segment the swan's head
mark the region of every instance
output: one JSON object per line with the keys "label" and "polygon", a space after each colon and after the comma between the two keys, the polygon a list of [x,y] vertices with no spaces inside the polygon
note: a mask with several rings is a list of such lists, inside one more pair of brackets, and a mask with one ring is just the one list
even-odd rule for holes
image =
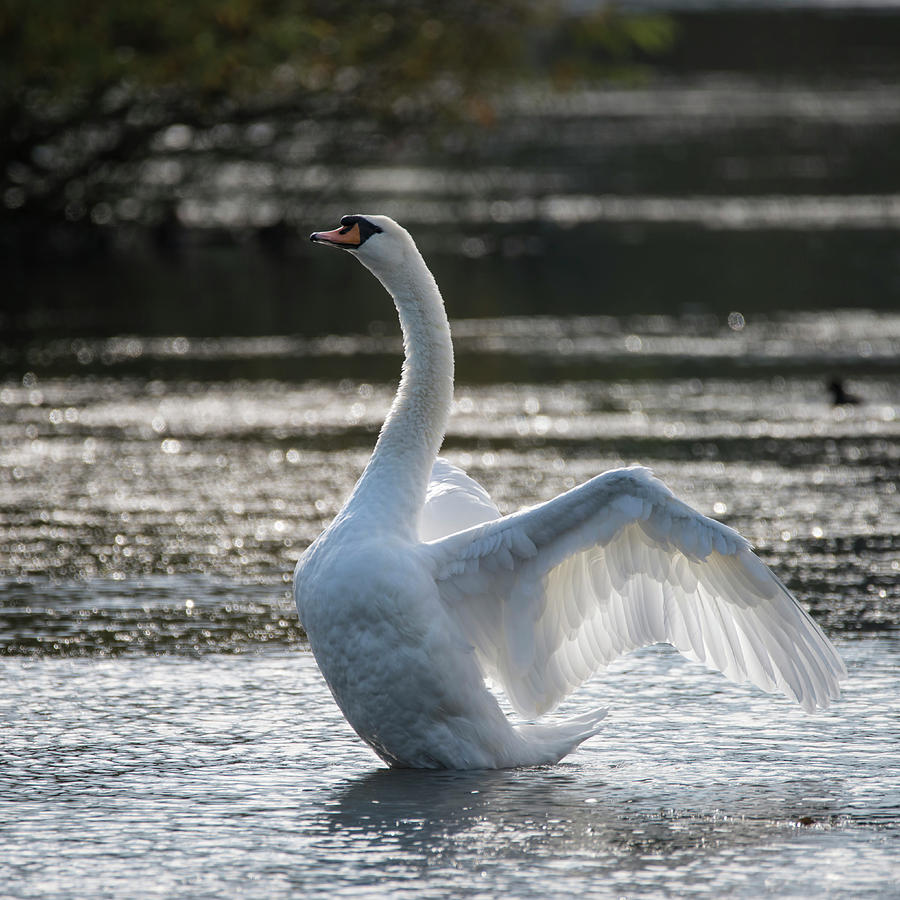
{"label": "swan's head", "polygon": [[415,245],[407,231],[387,216],[354,214],[342,217],[340,228],[331,231],[315,232],[310,235],[310,241],[350,251],[359,258],[362,263],[374,273],[379,276],[404,266],[411,248],[415,253]]}

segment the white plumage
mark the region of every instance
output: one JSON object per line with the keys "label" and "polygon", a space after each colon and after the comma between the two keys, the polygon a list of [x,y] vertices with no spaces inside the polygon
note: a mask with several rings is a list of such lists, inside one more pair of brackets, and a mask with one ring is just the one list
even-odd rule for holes
{"label": "white plumage", "polygon": [[829,706],[847,672],[824,634],[737,532],[690,509],[646,469],[635,467],[607,472],[546,503],[502,518],[484,488],[438,456],[452,401],[453,359],[449,328],[438,288],[407,231],[385,216],[350,216],[333,232],[314,234],[311,239],[352,250],[393,296],[401,320],[406,355],[400,387],[366,470],[338,517],[299,559],[293,580],[296,603],[314,655],[341,710],[362,738],[389,764],[409,767],[490,768],[555,762],[599,730],[603,709],[560,724],[512,724],[484,683],[487,677],[502,687],[516,712],[528,719],[542,716],[593,674],[624,653],[652,643],[668,642],[687,656],[722,671],[729,679],[787,695],[808,711]]}

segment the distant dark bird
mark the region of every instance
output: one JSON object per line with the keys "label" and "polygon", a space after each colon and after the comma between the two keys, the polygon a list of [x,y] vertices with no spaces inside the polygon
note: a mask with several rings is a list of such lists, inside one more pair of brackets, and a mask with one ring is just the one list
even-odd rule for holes
{"label": "distant dark bird", "polygon": [[832,404],[836,406],[839,405],[857,405],[863,402],[859,396],[846,392],[841,381],[837,379],[833,379],[828,385],[828,389],[832,396]]}

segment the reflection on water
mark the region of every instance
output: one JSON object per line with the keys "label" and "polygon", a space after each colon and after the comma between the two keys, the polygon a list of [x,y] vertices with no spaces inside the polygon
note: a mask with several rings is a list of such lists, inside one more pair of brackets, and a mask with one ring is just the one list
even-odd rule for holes
{"label": "reflection on water", "polygon": [[[390,136],[365,123],[295,121],[288,113],[259,125],[268,138],[262,144],[222,142],[222,125],[195,129],[176,123],[177,141],[160,140],[151,158],[97,175],[122,202],[103,203],[104,239],[115,252],[85,269],[21,266],[13,254],[0,261],[8,281],[10,346],[0,346],[0,368],[23,368],[20,348],[48,330],[64,337],[259,335],[292,333],[312,337],[338,333],[377,314],[364,301],[372,293],[365,274],[311,252],[304,237],[350,211],[386,212],[411,228],[431,261],[455,318],[547,313],[753,311],[852,306],[893,309],[897,297],[900,188],[895,160],[900,134],[900,74],[893,44],[900,17],[884,14],[798,16],[781,10],[776,13],[688,18],[678,41],[690,43],[692,57],[662,62],[662,71],[635,84],[573,85],[566,92],[533,85],[518,88],[496,101],[493,125]],[[180,354],[183,347],[135,346],[129,338],[108,346],[89,344],[65,350],[83,361],[138,352]],[[136,225],[162,204],[172,209],[151,240]],[[773,72],[757,71],[775,45],[786,63]]]}
{"label": "reflection on water", "polygon": [[898,227],[897,183],[884,152],[900,129],[900,105],[896,89],[896,56],[875,76],[865,69],[827,80],[803,73],[777,79],[719,72],[656,76],[650,85],[588,87],[563,91],[532,85],[495,100],[493,127],[445,134],[442,142],[411,135],[386,141],[384,133],[363,124],[352,134],[368,147],[364,158],[340,145],[346,122],[293,121],[286,115],[266,124],[270,135],[264,146],[220,146],[219,127],[183,132],[187,142],[175,148],[162,140],[154,155],[137,170],[113,180],[114,188],[131,187],[138,211],[148,198],[177,186],[177,220],[190,227],[270,229],[286,221],[315,220],[355,206],[357,199],[390,204],[394,217],[412,225],[534,223],[570,225],[578,221],[689,222],[712,228],[771,227]]}

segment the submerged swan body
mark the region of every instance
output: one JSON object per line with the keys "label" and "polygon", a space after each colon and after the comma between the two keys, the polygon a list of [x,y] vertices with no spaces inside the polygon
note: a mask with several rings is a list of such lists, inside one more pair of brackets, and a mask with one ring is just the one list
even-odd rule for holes
{"label": "submerged swan body", "polygon": [[554,763],[600,730],[605,709],[555,724],[513,723],[485,685],[486,678],[503,688],[515,711],[525,719],[539,718],[594,673],[628,650],[665,641],[692,659],[707,663],[733,680],[787,695],[810,712],[837,698],[845,667],[827,638],[737,532],[690,509],[646,469],[634,467],[606,472],[546,503],[502,517],[482,487],[438,456],[453,395],[453,355],[449,327],[439,289],[408,232],[386,216],[347,216],[336,231],[312,234],[312,240],[350,250],[382,283],[395,301],[404,337],[405,360],[399,388],[366,469],[339,515],[299,559],[294,576],[294,597],[315,658],[343,714],[366,743],[391,766],[435,768],[494,768]]}

